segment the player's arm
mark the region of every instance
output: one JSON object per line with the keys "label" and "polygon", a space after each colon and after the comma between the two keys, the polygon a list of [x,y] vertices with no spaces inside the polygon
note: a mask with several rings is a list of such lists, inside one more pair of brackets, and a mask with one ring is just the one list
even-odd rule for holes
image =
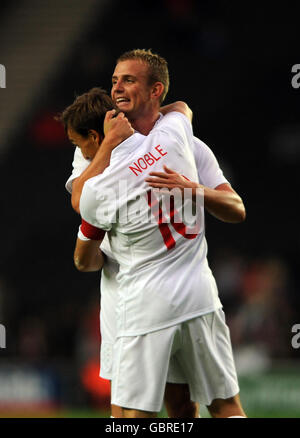
{"label": "player's arm", "polygon": [[73,180],[71,201],[73,209],[80,214],[79,204],[84,183],[90,178],[102,173],[109,166],[111,154],[113,149],[126,139],[133,134],[134,131],[124,113],[119,113],[115,118],[115,109],[107,112],[104,122],[104,132],[105,136],[95,156],[90,164],[83,172],[80,176]]}
{"label": "player's arm", "polygon": [[74,253],[74,262],[75,266],[79,271],[84,272],[93,272],[98,271],[103,268],[104,260],[104,256],[99,247],[102,241],[93,241],[95,240],[84,241],[78,238],[77,237],[76,245]]}
{"label": "player's arm", "polygon": [[168,189],[179,188],[183,191],[184,188],[191,188],[194,200],[196,199],[198,187],[204,189],[204,206],[208,212],[223,222],[236,223],[243,222],[246,217],[246,211],[242,199],[228,183],[221,184],[214,189],[209,188],[197,183],[188,180],[178,173],[164,165],[165,172],[150,172],[148,177],[144,180],[153,188],[166,188]]}
{"label": "player's arm", "polygon": [[223,183],[218,186],[214,189],[209,188],[203,186],[204,190],[204,205],[208,212],[217,218],[225,222],[234,223],[238,223],[243,222],[246,218],[246,212],[244,204],[241,198],[233,188],[227,183]]}
{"label": "player's arm", "polygon": [[168,114],[170,112],[179,112],[183,114],[191,121],[192,121],[193,115],[192,111],[186,103],[182,101],[177,101],[175,102],[164,106],[160,108],[160,112],[164,115]]}
{"label": "player's arm", "polygon": [[76,244],[74,252],[74,262],[75,266],[79,271],[84,272],[90,272],[99,271],[102,267],[104,263],[105,257],[101,250],[99,248],[106,232],[102,230],[91,225],[82,219],[82,223],[79,229],[77,237]]}

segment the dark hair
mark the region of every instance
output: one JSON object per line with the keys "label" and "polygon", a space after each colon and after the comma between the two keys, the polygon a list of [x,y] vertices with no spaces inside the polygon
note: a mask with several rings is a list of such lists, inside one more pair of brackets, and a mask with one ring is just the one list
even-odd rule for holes
{"label": "dark hair", "polygon": [[90,129],[93,129],[103,135],[103,124],[106,112],[115,108],[116,108],[111,98],[103,88],[96,87],[79,96],[77,96],[73,103],[69,106],[61,113],[55,119],[61,122],[67,132],[68,127],[70,127],[82,136],[87,137]]}
{"label": "dark hair", "polygon": [[128,51],[123,54],[118,58],[117,63],[128,60],[139,60],[147,64],[149,73],[148,80],[149,86],[157,82],[161,82],[164,86],[164,90],[160,98],[160,104],[164,100],[169,88],[169,75],[167,61],[159,55],[152,53],[151,49],[146,50],[144,49],[133,49],[135,50]]}

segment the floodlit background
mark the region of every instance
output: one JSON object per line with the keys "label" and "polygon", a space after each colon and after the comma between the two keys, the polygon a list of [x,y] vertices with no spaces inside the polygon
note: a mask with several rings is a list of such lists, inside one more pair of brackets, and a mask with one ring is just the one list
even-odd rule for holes
{"label": "floodlit background", "polygon": [[165,57],[169,64],[171,84],[166,104],[176,100],[185,100],[194,112],[194,133],[212,148],[226,176],[243,199],[247,209],[247,222],[238,225],[224,224],[207,215],[206,222],[210,264],[216,277],[231,333],[244,407],[249,416],[300,417],[300,349],[292,347],[292,326],[300,324],[298,203],[299,197],[300,126],[299,117],[300,88],[292,87],[292,66],[300,62],[297,9],[274,5],[270,8],[241,2],[186,0],[137,1],[101,0],[2,0],[0,8],[0,62],[6,69],[6,88],[0,88],[0,194],[1,216],[0,299],[1,346],[0,351],[0,416],[108,416],[109,390],[107,382],[98,380],[99,350],[99,274],[78,273],[73,266],[72,258],[79,217],[72,209],[64,184],[70,174],[74,149],[66,140],[63,129],[52,117],[73,101],[74,97],[95,86],[102,86],[109,92],[115,61],[122,52],[135,48],[149,48]]}

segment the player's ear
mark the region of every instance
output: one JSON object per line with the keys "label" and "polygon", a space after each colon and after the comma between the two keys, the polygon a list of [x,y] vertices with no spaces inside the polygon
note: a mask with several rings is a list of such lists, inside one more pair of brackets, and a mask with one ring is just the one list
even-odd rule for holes
{"label": "player's ear", "polygon": [[93,129],[90,129],[88,132],[89,138],[94,142],[100,145],[103,140],[103,136],[97,131]]}
{"label": "player's ear", "polygon": [[151,93],[153,98],[160,98],[164,90],[164,85],[160,82],[156,82],[152,87],[152,91]]}

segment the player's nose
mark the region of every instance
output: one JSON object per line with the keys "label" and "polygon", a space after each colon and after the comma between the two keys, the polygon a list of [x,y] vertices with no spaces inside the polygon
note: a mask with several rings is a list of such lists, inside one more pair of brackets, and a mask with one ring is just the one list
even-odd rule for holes
{"label": "player's nose", "polygon": [[119,80],[114,83],[112,88],[113,92],[120,92],[124,90],[123,84],[121,80]]}

